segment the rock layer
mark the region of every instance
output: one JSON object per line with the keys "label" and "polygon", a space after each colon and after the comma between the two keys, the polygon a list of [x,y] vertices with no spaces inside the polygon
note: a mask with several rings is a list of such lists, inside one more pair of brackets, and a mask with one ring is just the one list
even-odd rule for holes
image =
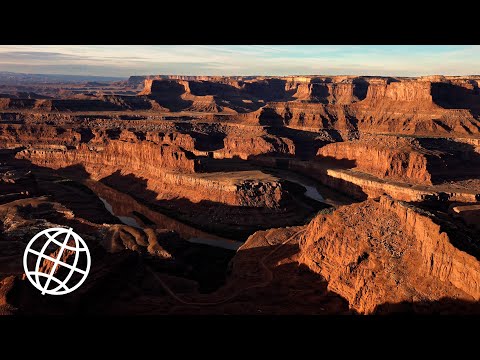
{"label": "rock layer", "polygon": [[[386,313],[394,311],[480,310],[480,251],[477,243],[480,193],[480,76],[454,77],[435,76],[418,78],[337,76],[246,77],[168,76],[133,77],[126,82],[106,84],[47,84],[18,88],[0,86],[0,238],[0,313],[145,313],[275,314]],[[22,276],[21,255],[27,240],[42,229],[56,225],[75,228],[92,247],[95,260],[90,277],[72,302],[54,304],[36,297]],[[219,249],[209,246],[210,242],[222,243]],[[235,249],[247,238],[230,263]],[[45,271],[53,264],[44,263]]]}
{"label": "rock layer", "polygon": [[417,210],[386,197],[381,197],[379,204],[371,200],[364,203],[341,208],[330,215],[319,215],[307,226],[307,231],[301,244],[301,259],[313,270],[324,276],[329,283],[329,288],[347,299],[351,307],[362,313],[373,313],[378,306],[387,303],[395,303],[439,300],[445,297],[475,301],[480,300],[480,264],[474,256],[454,246],[451,239],[433,219]]}

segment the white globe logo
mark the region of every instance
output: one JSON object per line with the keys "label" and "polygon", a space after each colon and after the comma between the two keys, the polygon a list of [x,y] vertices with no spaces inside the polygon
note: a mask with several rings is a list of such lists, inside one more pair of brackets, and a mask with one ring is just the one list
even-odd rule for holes
{"label": "white globe logo", "polygon": [[[64,295],[72,292],[82,285],[88,275],[91,264],[90,254],[87,246],[83,239],[70,228],[49,228],[38,233],[31,239],[26,248],[24,254],[23,263],[26,276],[31,283],[44,294],[57,295]],[[36,256],[35,265],[33,269],[31,265],[33,261],[29,261],[29,257]],[[82,262],[84,269],[77,267]],[[52,256],[48,254],[57,254]]]}

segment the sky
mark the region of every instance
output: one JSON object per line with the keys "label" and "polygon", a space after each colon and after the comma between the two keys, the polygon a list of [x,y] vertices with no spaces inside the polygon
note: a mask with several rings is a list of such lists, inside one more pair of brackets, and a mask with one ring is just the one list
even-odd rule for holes
{"label": "sky", "polygon": [[366,46],[358,45],[270,45],[151,45],[124,45],[13,45],[0,47],[0,71],[49,74],[93,75],[127,77],[133,75],[164,74],[191,75],[339,75],[371,75],[414,76],[439,74],[446,75],[465,75],[480,74],[480,45],[370,45]]}

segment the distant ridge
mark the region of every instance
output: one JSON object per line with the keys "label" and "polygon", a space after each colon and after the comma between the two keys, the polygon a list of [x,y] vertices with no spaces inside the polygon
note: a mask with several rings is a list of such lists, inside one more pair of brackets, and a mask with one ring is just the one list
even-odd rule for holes
{"label": "distant ridge", "polygon": [[107,82],[127,80],[127,77],[92,76],[90,75],[77,75],[55,74],[32,74],[24,73],[6,72],[0,71],[0,84],[4,84],[45,83],[80,83],[92,81],[101,82]]}

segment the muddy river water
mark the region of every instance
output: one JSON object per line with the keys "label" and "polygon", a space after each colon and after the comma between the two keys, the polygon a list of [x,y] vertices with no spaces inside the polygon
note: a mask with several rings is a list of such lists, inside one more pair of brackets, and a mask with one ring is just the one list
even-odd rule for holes
{"label": "muddy river water", "polygon": [[[232,240],[202,231],[156,211],[140,203],[130,196],[114,189],[99,182],[91,180],[88,180],[84,183],[95,193],[105,206],[106,210],[119,219],[120,222],[126,225],[141,229],[147,227],[153,227],[174,230],[183,238],[190,242],[233,250],[237,250],[244,242]],[[289,176],[287,180],[294,182],[305,187],[306,191],[304,195],[317,201],[323,202],[325,200],[318,191],[316,186],[311,182],[296,176]]]}
{"label": "muddy river water", "polygon": [[176,232],[183,238],[190,242],[223,248],[231,250],[237,250],[244,242],[232,240],[202,231],[156,211],[140,203],[130,196],[93,180],[86,180],[85,184],[95,193],[105,206],[106,210],[119,219],[120,222],[126,225],[141,229],[147,227],[151,227],[172,230]]}

